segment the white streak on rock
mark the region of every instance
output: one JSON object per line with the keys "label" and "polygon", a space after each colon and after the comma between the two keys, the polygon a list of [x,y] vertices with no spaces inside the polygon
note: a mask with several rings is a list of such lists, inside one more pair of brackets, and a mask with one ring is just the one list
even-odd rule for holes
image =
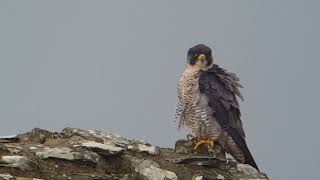
{"label": "white streak on rock", "polygon": [[149,154],[154,155],[158,155],[159,153],[159,147],[150,145],[140,144],[135,144],[127,146],[127,149],[141,152],[147,152]]}

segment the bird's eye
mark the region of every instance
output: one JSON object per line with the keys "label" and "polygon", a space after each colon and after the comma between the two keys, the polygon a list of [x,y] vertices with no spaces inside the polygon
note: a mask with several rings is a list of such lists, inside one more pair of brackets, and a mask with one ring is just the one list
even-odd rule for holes
{"label": "bird's eye", "polygon": [[194,54],[194,57],[197,57],[198,54],[196,54],[198,53]]}

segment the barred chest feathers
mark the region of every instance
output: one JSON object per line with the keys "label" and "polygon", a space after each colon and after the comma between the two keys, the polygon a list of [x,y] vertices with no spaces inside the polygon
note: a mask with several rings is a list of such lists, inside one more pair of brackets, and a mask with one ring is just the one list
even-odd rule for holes
{"label": "barred chest feathers", "polygon": [[185,125],[190,128],[193,134],[198,137],[218,136],[221,130],[219,124],[214,120],[210,117],[211,111],[208,105],[208,101],[205,95],[199,92],[199,81],[200,69],[190,68],[187,67],[184,72],[183,72],[179,81],[178,88],[178,102],[176,114],[176,118],[179,122],[179,128]]}
{"label": "barred chest feathers", "polygon": [[199,74],[200,72],[201,71],[190,68],[185,68],[187,69],[183,72],[179,82],[178,88],[181,90],[181,95],[182,101],[188,104],[195,98],[194,96],[199,93]]}

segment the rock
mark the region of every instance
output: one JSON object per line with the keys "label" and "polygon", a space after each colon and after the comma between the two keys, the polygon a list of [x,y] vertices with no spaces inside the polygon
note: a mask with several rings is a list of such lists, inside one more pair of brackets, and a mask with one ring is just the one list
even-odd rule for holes
{"label": "rock", "polygon": [[7,136],[0,136],[0,143],[15,143],[20,142],[20,140],[18,136],[16,135],[11,135]]}
{"label": "rock", "polygon": [[224,180],[225,179],[224,176],[223,176],[219,174],[216,176],[212,176],[208,177],[210,176],[194,175],[195,176],[191,179],[194,180]]}
{"label": "rock", "polygon": [[4,144],[0,144],[0,152],[3,153],[10,153],[10,151],[8,147]]}
{"label": "rock", "polygon": [[30,165],[29,161],[27,157],[15,155],[11,156],[7,155],[9,156],[1,156],[0,161],[0,166],[6,167],[10,167],[19,168],[23,170],[28,169],[30,169]]}
{"label": "rock", "polygon": [[72,149],[68,147],[62,147],[60,148],[46,148],[41,151],[36,152],[36,155],[44,159],[51,158],[55,158],[64,160],[68,160],[72,161],[76,160],[85,161],[89,161],[95,163],[96,163],[99,161],[100,157],[97,153],[89,151],[82,150],[80,151],[77,149]]}
{"label": "rock", "polygon": [[92,130],[86,130],[75,128],[67,128],[63,129],[62,133],[65,137],[69,138],[73,136],[79,136],[89,141],[93,141],[106,144],[113,145],[111,146],[125,147],[130,143],[129,140],[126,139],[118,135],[102,133],[103,132]]}
{"label": "rock", "polygon": [[90,130],[84,130],[76,128],[66,128],[62,130],[62,135],[63,133],[64,137],[69,138],[73,136],[77,136],[82,137],[87,140],[101,142],[103,142],[103,139],[99,137],[98,137],[92,133],[91,134]]}
{"label": "rock", "polygon": [[226,156],[225,152],[222,148],[222,147],[217,145],[213,145],[212,147],[208,145],[200,145],[199,149],[196,152],[194,149],[196,142],[193,138],[192,140],[178,140],[175,145],[175,153],[188,154],[208,155],[210,156],[220,160],[225,161],[226,160]]}
{"label": "rock", "polygon": [[127,149],[140,152],[145,152],[151,155],[158,155],[159,153],[159,147],[154,146],[150,145],[142,144],[134,144],[127,146]]}
{"label": "rock", "polygon": [[238,166],[237,167],[238,171],[242,172],[247,175],[255,175],[259,174],[259,171],[254,168],[251,166],[247,164],[244,164],[240,163],[236,165]]}
{"label": "rock", "polygon": [[191,179],[194,180],[204,180],[206,179],[202,176],[195,176]]}
{"label": "rock", "polygon": [[111,142],[116,145],[120,147],[124,147],[123,148],[127,146],[127,145],[131,143],[130,141],[123,137],[119,135],[115,134],[106,134],[106,137],[105,142]]}
{"label": "rock", "polygon": [[19,139],[20,139],[24,142],[33,142],[42,144],[48,139],[54,139],[60,137],[60,134],[56,132],[50,132],[50,131],[38,128],[34,128],[34,129],[27,133],[18,135]]}
{"label": "rock", "polygon": [[213,168],[226,169],[226,161],[222,161],[216,158],[209,156],[187,156],[185,157],[181,157],[177,158],[169,159],[168,160],[178,164],[188,164],[193,165],[204,166]]}
{"label": "rock", "polygon": [[219,146],[209,146],[205,145],[201,146],[201,151],[194,152],[193,148],[195,143],[194,137],[187,140],[178,140],[175,149],[167,148],[161,148],[157,146],[151,145],[142,140],[129,140],[119,135],[92,130],[86,130],[74,128],[66,128],[61,132],[52,132],[37,128],[29,132],[15,136],[5,137],[0,143],[0,179],[9,178],[20,180],[34,180],[35,178],[48,180],[65,179],[100,180],[104,179],[115,180],[129,180],[164,179],[168,180],[183,179],[200,179],[204,180],[219,179],[233,179],[237,180],[242,179],[268,179],[266,175],[253,169],[251,167],[223,157],[224,153]]}
{"label": "rock", "polygon": [[30,150],[37,150],[39,148],[35,147],[31,146],[33,147],[29,147]]}
{"label": "rock", "polygon": [[175,148],[175,152],[178,153],[186,154],[193,153],[194,149],[193,151],[194,147],[194,143],[192,141],[186,140],[178,140],[177,142],[176,140]]}
{"label": "rock", "polygon": [[8,144],[1,145],[0,143],[0,151],[2,150],[8,152],[12,154],[16,154],[20,152],[23,148],[22,147]]}
{"label": "rock", "polygon": [[105,156],[118,155],[122,153],[123,153],[124,149],[120,147],[113,146],[106,144],[99,143],[92,141],[88,141],[86,142],[85,142],[80,145],[81,147],[85,147],[96,152],[101,155]]}
{"label": "rock", "polygon": [[[253,167],[247,164],[237,163],[237,170],[242,174],[237,174],[236,177],[237,177],[241,180],[267,180],[268,178],[265,174],[261,173]],[[240,175],[243,174],[245,175]]]}
{"label": "rock", "polygon": [[135,167],[135,171],[146,177],[147,179],[152,180],[176,180],[178,179],[177,175],[173,172],[161,169],[158,164],[150,160],[144,160],[136,159],[132,159],[133,166]]}
{"label": "rock", "polygon": [[0,174],[0,180],[16,180],[16,178],[9,174]]}
{"label": "rock", "polygon": [[219,174],[218,174],[216,178],[218,180],[224,180],[225,179],[224,176],[223,176]]}

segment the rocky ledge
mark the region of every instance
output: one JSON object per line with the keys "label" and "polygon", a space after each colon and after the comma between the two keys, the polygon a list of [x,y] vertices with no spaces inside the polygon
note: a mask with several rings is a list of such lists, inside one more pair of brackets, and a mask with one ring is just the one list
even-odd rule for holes
{"label": "rocky ledge", "polygon": [[199,152],[193,152],[194,140],[178,140],[174,149],[156,147],[141,140],[129,140],[118,135],[104,133],[93,130],[87,130],[72,128],[66,128],[60,132],[52,132],[37,128],[29,132],[13,136],[0,137],[0,179],[13,180],[27,180],[36,179],[55,180],[59,179],[90,180],[108,179],[113,180],[174,180],[178,179],[187,180],[209,180],[248,179],[252,180],[259,179],[268,179],[264,173],[259,172],[249,165],[238,163],[233,160],[226,158],[220,147],[214,146],[211,148],[201,147]]}

